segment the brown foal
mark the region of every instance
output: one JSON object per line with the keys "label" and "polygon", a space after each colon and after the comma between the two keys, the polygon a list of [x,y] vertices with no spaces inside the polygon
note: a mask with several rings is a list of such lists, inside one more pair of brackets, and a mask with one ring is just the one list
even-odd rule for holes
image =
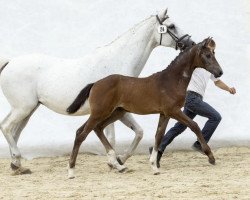
{"label": "brown foal", "polygon": [[215,43],[211,38],[207,38],[202,42],[179,54],[166,69],[162,71],[145,78],[137,78],[118,75],[112,75],[98,81],[96,83],[87,85],[79,94],[73,103],[66,111],[72,113],[76,112],[85,102],[88,98],[90,104],[91,114],[87,121],[77,130],[74,145],[69,163],[69,178],[74,178],[74,169],[77,156],[80,146],[90,132],[94,130],[97,135],[106,149],[109,160],[108,164],[122,172],[127,168],[117,162],[115,152],[103,133],[103,129],[109,124],[122,117],[126,112],[130,112],[143,115],[146,114],[154,114],[159,113],[160,115],[158,126],[155,137],[155,146],[150,158],[150,162],[153,168],[154,174],[159,174],[159,169],[156,164],[157,151],[165,131],[167,125],[170,118],[174,118],[188,127],[195,133],[201,145],[204,152],[208,157],[211,164],[215,164],[215,159],[209,147],[206,143],[203,137],[200,129],[196,122],[187,117],[181,110],[184,104],[186,94],[186,90],[193,72],[196,67],[201,67],[209,71],[216,77],[221,76],[223,72],[214,55]]}

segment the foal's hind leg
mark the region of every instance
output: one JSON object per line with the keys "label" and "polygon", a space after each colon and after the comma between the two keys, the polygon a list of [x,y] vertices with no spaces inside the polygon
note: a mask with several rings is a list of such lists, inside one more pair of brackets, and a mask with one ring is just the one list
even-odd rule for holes
{"label": "foal's hind leg", "polygon": [[133,117],[130,113],[125,113],[123,117],[119,120],[128,127],[132,129],[135,133],[135,135],[134,139],[131,144],[128,150],[127,149],[124,155],[119,155],[117,159],[120,164],[124,164],[128,158],[132,156],[134,153],[134,152],[143,136],[143,131],[139,124],[137,124],[137,123]]}
{"label": "foal's hind leg", "polygon": [[118,169],[119,172],[122,172],[127,168],[122,165],[119,164],[116,158],[117,158],[114,150],[105,136],[103,132],[103,129],[108,125],[111,123],[112,123],[119,119],[125,114],[125,110],[122,109],[122,108],[118,108],[114,111],[113,111],[111,115],[103,121],[98,124],[94,130],[95,130],[95,132],[104,146],[106,150],[108,158],[108,165],[113,167],[114,168]]}
{"label": "foal's hind leg", "polygon": [[90,115],[89,119],[86,121],[84,125],[83,125],[77,130],[75,139],[74,144],[71,155],[70,154],[69,167],[68,172],[68,176],[70,179],[75,177],[74,172],[75,165],[77,156],[78,155],[79,149],[82,143],[86,138],[91,131],[93,130],[100,120],[96,118],[95,118]]}
{"label": "foal's hind leg", "polygon": [[207,155],[209,159],[209,163],[211,164],[215,164],[215,159],[212,152],[211,152],[210,148],[207,144],[198,125],[198,124],[188,117],[180,110],[179,111],[174,114],[176,115],[173,115],[173,119],[174,118],[191,129],[196,135],[201,145],[202,149],[206,155]]}
{"label": "foal's hind leg", "polygon": [[118,170],[119,172],[123,172],[127,169],[124,165],[120,165],[117,160],[116,158],[116,154],[114,150],[105,136],[103,132],[103,127],[98,125],[97,126],[94,130],[96,134],[104,146],[106,150],[108,159],[108,165],[112,168],[114,168]]}

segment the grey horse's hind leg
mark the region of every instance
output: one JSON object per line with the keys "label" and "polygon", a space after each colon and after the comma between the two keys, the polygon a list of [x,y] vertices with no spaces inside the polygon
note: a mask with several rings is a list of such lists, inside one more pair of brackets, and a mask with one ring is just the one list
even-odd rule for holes
{"label": "grey horse's hind leg", "polygon": [[20,121],[16,127],[16,129],[11,133],[13,133],[13,137],[16,142],[17,143],[19,139],[20,135],[22,131],[26,126],[29,120],[32,115],[36,110],[39,106],[39,103],[28,116],[24,119]]}
{"label": "grey horse's hind leg", "polygon": [[115,139],[115,128],[114,123],[109,124],[105,129],[104,128],[105,134],[109,142],[114,149],[115,149],[115,144],[116,146]]}
{"label": "grey horse's hind leg", "polygon": [[31,107],[24,109],[18,109],[12,108],[12,110],[2,122],[0,127],[9,145],[12,159],[11,166],[11,168],[16,171],[14,172],[17,174],[30,173],[30,170],[21,167],[21,154],[17,146],[17,142],[21,133],[21,132],[27,123],[30,117],[34,111],[37,106],[33,106],[35,107]]}

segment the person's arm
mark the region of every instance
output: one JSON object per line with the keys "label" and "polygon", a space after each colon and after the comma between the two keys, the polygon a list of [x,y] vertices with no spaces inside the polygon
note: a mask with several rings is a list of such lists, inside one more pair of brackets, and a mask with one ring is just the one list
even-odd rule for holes
{"label": "person's arm", "polygon": [[234,87],[230,87],[224,83],[224,82],[219,79],[220,80],[214,81],[214,83],[215,85],[223,90],[227,91],[231,94],[235,94],[236,93],[236,89]]}

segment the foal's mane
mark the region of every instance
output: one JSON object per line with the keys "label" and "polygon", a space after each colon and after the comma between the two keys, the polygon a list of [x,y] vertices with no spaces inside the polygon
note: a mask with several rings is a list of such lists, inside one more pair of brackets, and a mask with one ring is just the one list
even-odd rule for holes
{"label": "foal's mane", "polygon": [[171,62],[166,68],[159,72],[158,72],[154,74],[160,73],[165,71],[169,68],[170,68],[176,64],[181,58],[185,56],[192,51],[193,48],[197,48],[201,43],[201,42],[189,48],[187,48],[179,53]]}

